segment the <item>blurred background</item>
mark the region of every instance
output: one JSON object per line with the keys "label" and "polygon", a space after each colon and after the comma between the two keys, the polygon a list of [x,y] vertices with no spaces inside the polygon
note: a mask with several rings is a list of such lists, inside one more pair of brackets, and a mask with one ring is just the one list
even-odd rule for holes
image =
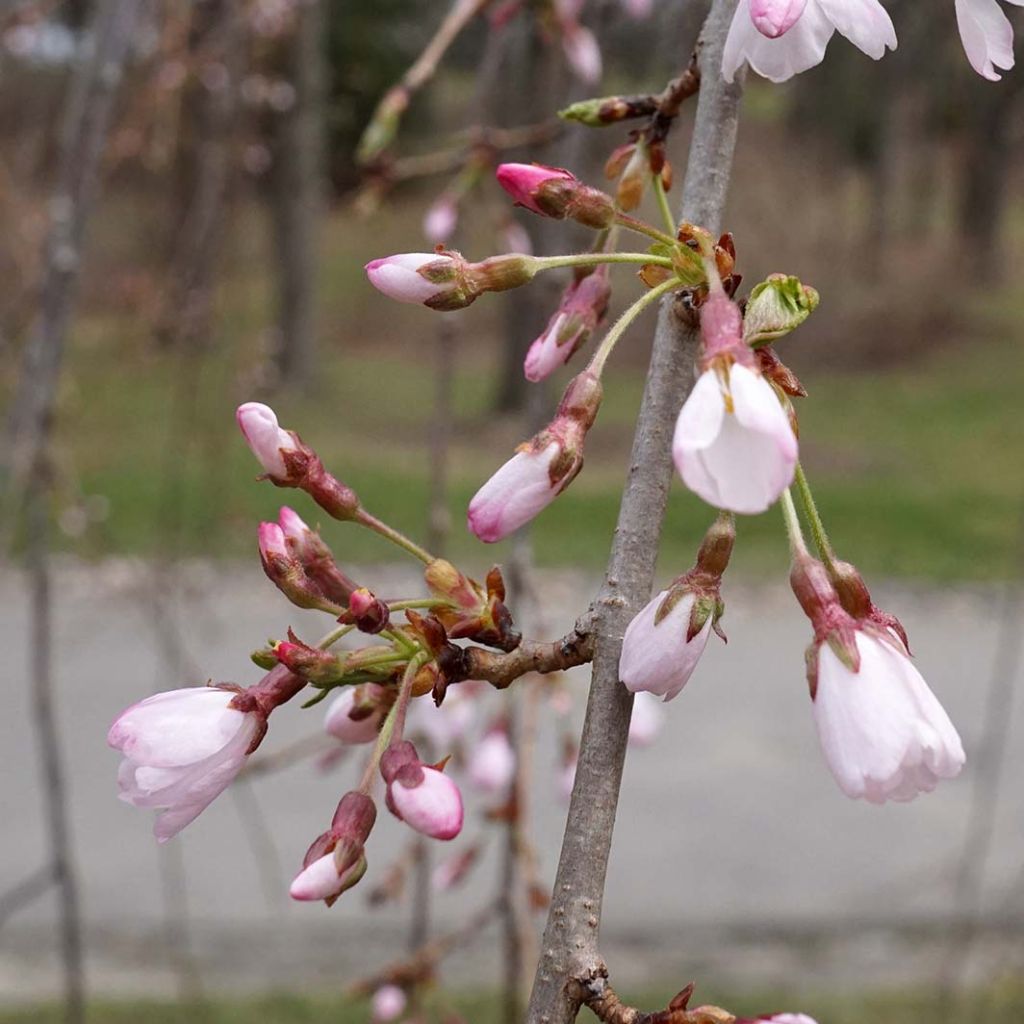
{"label": "blurred background", "polygon": [[[370,875],[333,909],[288,903],[287,884],[358,767],[318,739],[322,709],[280,711],[255,769],[170,845],[157,848],[144,814],[118,803],[106,729],[120,708],[159,688],[259,678],[246,654],[287,629],[321,631],[266,581],[256,555],[256,527],[286,500],[313,524],[314,509],[255,480],[256,465],[233,424],[240,401],[266,400],[378,514],[481,576],[495,560],[516,565],[512,609],[536,637],[566,630],[596,590],[613,531],[654,320],[638,323],[616,351],[583,475],[534,525],[528,542],[485,549],[462,526],[468,497],[553,408],[569,373],[527,386],[520,365],[568,279],[554,274],[451,315],[393,303],[367,285],[367,260],[444,241],[474,260],[528,242],[537,253],[585,249],[586,232],[514,211],[492,176],[501,159],[542,160],[605,188],[602,166],[629,126],[594,129],[553,120],[553,111],[586,96],[657,92],[686,66],[706,7],[700,0],[589,0],[581,16],[604,54],[599,83],[574,74],[548,4],[455,3],[468,22],[434,69],[416,62],[451,12],[441,0],[46,0],[0,3],[0,377],[3,411],[0,631],[8,656],[0,734],[0,1021],[155,1019],[369,1020],[371,1011],[349,986],[427,940],[457,936],[426,997],[430,1013],[495,1021],[532,965],[509,971],[510,948],[528,955],[543,922],[543,891],[510,932],[499,908],[468,937],[458,929],[500,894],[508,840],[492,795],[475,794],[463,847],[481,851],[457,889],[434,893],[429,873],[453,851],[407,851],[400,827],[382,819],[372,839]],[[734,233],[744,291],[772,271],[796,274],[822,294],[820,309],[778,348],[810,393],[799,405],[802,453],[837,550],[864,570],[878,603],[903,618],[921,669],[963,733],[969,761],[963,777],[909,806],[862,807],[842,797],[819,756],[802,675],[807,626],[786,587],[787,548],[778,514],[743,520],[726,587],[728,647],[714,643],[691,684],[629,757],[601,938],[619,988],[654,1007],[693,978],[699,998],[749,1012],[791,1006],[826,1021],[1024,1020],[1024,701],[1019,700],[1024,554],[1022,74],[985,83],[963,59],[951,5],[892,0],[900,48],[876,65],[837,37],[824,64],[783,86],[749,81],[725,226]],[[565,818],[560,782],[585,701],[586,673],[572,673],[521,711],[532,717],[528,833],[537,890],[551,884]],[[341,562],[376,590],[411,590],[417,575],[382,543],[333,522],[323,532]],[[659,582],[689,567],[709,512],[677,485],[668,511]],[[373,111],[411,66],[426,72],[397,127]],[[693,110],[685,106],[668,147],[681,182]],[[637,294],[628,270],[614,273],[613,315]],[[481,695],[471,737],[503,710],[499,695]]]}

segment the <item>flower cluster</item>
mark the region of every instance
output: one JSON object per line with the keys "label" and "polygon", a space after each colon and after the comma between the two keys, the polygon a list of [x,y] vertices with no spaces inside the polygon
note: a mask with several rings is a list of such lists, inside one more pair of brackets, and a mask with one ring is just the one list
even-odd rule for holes
{"label": "flower cluster", "polygon": [[[877,60],[897,45],[896,33],[889,15],[878,0],[739,0],[723,55],[723,75],[730,82],[745,62],[757,73],[774,82],[781,82],[820,63],[833,34],[837,31],[870,57]],[[1000,80],[999,70],[1009,70],[1014,66],[1012,25],[996,0],[955,0],[956,19],[964,49],[972,68],[980,75],[990,80]]]}

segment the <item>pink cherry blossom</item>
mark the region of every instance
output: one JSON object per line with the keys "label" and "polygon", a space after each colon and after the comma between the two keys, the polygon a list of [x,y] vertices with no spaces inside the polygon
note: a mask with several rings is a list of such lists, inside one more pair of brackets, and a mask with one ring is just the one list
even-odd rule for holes
{"label": "pink cherry blossom", "polygon": [[723,75],[730,83],[745,61],[755,72],[772,81],[781,82],[822,62],[830,38],[837,30],[867,55],[877,60],[883,56],[887,48],[896,49],[897,41],[891,19],[878,0],[807,0],[801,11],[796,11],[792,0],[739,0],[723,53]]}
{"label": "pink cherry blossom", "polygon": [[469,756],[468,773],[471,782],[481,791],[491,794],[499,794],[506,791],[515,774],[516,760],[515,754],[505,729],[499,728],[487,732],[473,748]]}
{"label": "pink cherry blossom", "polygon": [[[992,81],[1000,80],[1001,76],[996,69],[1009,70],[1014,66],[1013,42],[1014,38],[1013,27],[996,0],[955,0],[956,18],[964,50],[973,69],[980,75]],[[1012,3],[1024,6],[1024,0],[1007,0]]]}
{"label": "pink cherry blossom", "polygon": [[857,629],[854,636],[861,663],[856,673],[843,662],[828,643],[819,643],[816,693],[813,702],[814,717],[824,756],[842,791],[851,798],[863,798],[872,803],[912,800],[919,792],[931,792],[940,780],[956,777],[966,760],[956,728],[898,641],[891,642],[878,634]]}
{"label": "pink cherry blossom", "polygon": [[314,860],[297,875],[290,886],[289,895],[297,901],[315,901],[328,900],[339,895],[358,881],[366,869],[365,859],[361,858],[344,871],[339,873],[334,850]]}
{"label": "pink cherry blossom", "polygon": [[723,391],[723,382],[714,367],[701,375],[678,416],[673,442],[673,457],[684,483],[712,506],[745,514],[763,513],[792,481],[799,447],[788,418],[772,386],[760,374],[737,363],[727,369],[728,397]]}
{"label": "pink cherry blossom", "polygon": [[545,215],[545,211],[536,204],[536,192],[541,186],[550,181],[576,181],[575,176],[564,169],[535,164],[503,163],[496,169],[496,177],[499,183],[516,203],[540,215]]}
{"label": "pink cherry blossom", "polygon": [[272,559],[292,559],[287,546],[284,532],[278,523],[261,522],[258,529],[258,543],[261,556],[265,562]]}
{"label": "pink cherry blossom", "polygon": [[552,464],[562,451],[562,446],[554,440],[543,449],[520,451],[502,466],[479,490],[470,502],[467,518],[469,528],[480,540],[491,543],[501,540],[532,519],[552,502],[567,481],[552,482]]}
{"label": "pink cherry blossom", "polygon": [[376,990],[372,998],[372,1016],[374,1024],[386,1024],[397,1019],[405,1010],[407,1003],[407,998],[404,991],[396,985],[387,984],[382,986]]}
{"label": "pink cherry blossom", "polygon": [[271,408],[261,403],[250,402],[239,406],[236,412],[236,419],[246,441],[266,473],[273,478],[283,479],[288,475],[282,452],[298,450],[298,446],[292,434],[280,428],[276,415]]}
{"label": "pink cherry blossom", "polygon": [[619,676],[626,688],[635,693],[646,692],[661,697],[666,701],[674,699],[686,685],[704,651],[712,626],[712,615],[691,640],[687,641],[687,633],[695,597],[691,592],[682,597],[659,623],[655,624],[656,613],[668,594],[667,589],[656,596],[631,621],[625,632],[619,666]]}
{"label": "pink cherry blossom", "polygon": [[262,726],[256,713],[239,711],[229,706],[236,695],[231,691],[210,687],[194,687],[159,693],[140,701],[120,714],[108,732],[107,743],[125,756],[118,771],[119,797],[135,806],[160,810],[153,830],[158,841],[165,842],[190,823],[231,783],[245,762],[248,753]]}
{"label": "pink cherry blossom", "polygon": [[376,739],[384,713],[383,707],[378,704],[370,714],[352,718],[352,712],[365,701],[374,702],[374,698],[379,696],[382,688],[374,684],[365,684],[358,686],[347,686],[334,698],[325,715],[324,728],[327,733],[343,743],[352,745],[372,742]]}
{"label": "pink cherry blossom", "polygon": [[391,802],[401,820],[422,834],[441,840],[452,840],[462,829],[464,813],[461,794],[456,784],[444,773],[430,766],[420,765],[416,768],[421,777],[417,779],[413,772],[402,770],[389,785],[388,791]]}
{"label": "pink cherry blossom", "polygon": [[422,271],[428,267],[442,271],[449,267],[454,272],[456,264],[452,256],[435,253],[403,253],[373,260],[364,266],[370,281],[379,291],[398,301],[417,304],[425,303],[451,288],[447,283],[430,280]]}

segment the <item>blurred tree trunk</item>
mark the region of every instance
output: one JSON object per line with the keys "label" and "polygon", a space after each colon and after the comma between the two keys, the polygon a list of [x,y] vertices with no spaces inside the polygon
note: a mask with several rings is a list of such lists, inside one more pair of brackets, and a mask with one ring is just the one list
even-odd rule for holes
{"label": "blurred tree trunk", "polygon": [[157,338],[162,344],[200,349],[209,343],[214,275],[223,235],[242,52],[242,24],[235,4],[228,0],[199,0],[193,6],[188,42],[189,52],[194,71],[183,95],[178,187],[181,199],[174,209],[185,209],[185,216],[176,227],[167,292],[157,326]]}
{"label": "blurred tree trunk", "polygon": [[1021,76],[1010,73],[999,83],[975,83],[975,98],[966,122],[966,148],[961,173],[958,217],[961,236],[972,256],[968,261],[969,271],[977,280],[996,281],[1002,277],[1003,236],[1002,224],[1007,198],[1007,180],[1010,168],[1022,82]]}
{"label": "blurred tree trunk", "polygon": [[270,187],[278,282],[278,333],[274,358],[280,384],[307,388],[311,382],[316,356],[316,302],[318,230],[324,202],[323,133],[324,60],[322,50],[323,0],[307,0],[297,5],[296,26],[285,45],[284,62],[287,77],[294,89],[294,101],[275,118],[273,156]]}

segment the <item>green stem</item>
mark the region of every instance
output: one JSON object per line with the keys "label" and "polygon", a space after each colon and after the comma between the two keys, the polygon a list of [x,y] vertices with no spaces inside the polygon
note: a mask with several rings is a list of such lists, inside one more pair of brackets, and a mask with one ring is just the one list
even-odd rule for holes
{"label": "green stem", "polygon": [[391,601],[387,602],[390,611],[399,611],[410,609],[432,608],[440,605],[444,605],[450,607],[455,607],[454,603],[445,599],[436,597]]}
{"label": "green stem", "polygon": [[795,480],[799,494],[809,522],[812,538],[822,560],[828,567],[834,562],[835,557],[826,532],[808,481],[799,461],[795,470]]}
{"label": "green stem", "polygon": [[321,650],[327,650],[355,628],[355,624],[350,624],[337,627],[326,634],[317,642],[316,647]]}
{"label": "green stem", "polygon": [[780,505],[782,510],[791,552],[794,559],[807,556],[808,552],[797,512],[795,507],[790,489],[786,488],[783,492],[780,501]]}
{"label": "green stem", "polygon": [[354,521],[387,539],[424,563],[429,564],[435,560],[434,556],[399,531],[378,519],[361,507],[354,517]]}
{"label": "green stem", "polygon": [[422,651],[409,661],[401,682],[398,696],[395,705],[396,712],[391,741],[391,746],[401,741],[403,736],[407,709],[411,700],[412,688],[418,670],[430,657]]}
{"label": "green stem", "polygon": [[590,372],[600,377],[605,364],[615,345],[628,326],[650,305],[669,292],[682,287],[679,278],[673,277],[649,290],[624,311],[600,342],[587,368]]}
{"label": "green stem", "polygon": [[563,267],[592,266],[607,264],[639,264],[644,265],[653,264],[669,267],[673,265],[671,259],[646,253],[628,252],[589,252],[546,257],[532,257],[533,264],[538,271]]}
{"label": "green stem", "polygon": [[401,629],[389,629],[381,630],[380,635],[390,640],[395,644],[405,649],[406,653],[416,653],[420,650],[419,645],[411,640],[403,633]]}
{"label": "green stem", "polygon": [[674,246],[678,245],[678,238],[673,234],[668,234],[641,220],[623,212],[616,212],[616,220],[619,224],[628,229],[655,239],[661,242]]}
{"label": "green stem", "polygon": [[678,230],[678,226],[673,216],[663,182],[660,174],[653,174],[653,186],[654,192],[663,220],[667,227],[670,234],[674,234]]}
{"label": "green stem", "polygon": [[377,772],[380,760],[384,752],[389,746],[395,723],[397,703],[390,709],[382,725],[373,750],[368,760],[359,786],[358,791],[366,795],[370,795]]}

